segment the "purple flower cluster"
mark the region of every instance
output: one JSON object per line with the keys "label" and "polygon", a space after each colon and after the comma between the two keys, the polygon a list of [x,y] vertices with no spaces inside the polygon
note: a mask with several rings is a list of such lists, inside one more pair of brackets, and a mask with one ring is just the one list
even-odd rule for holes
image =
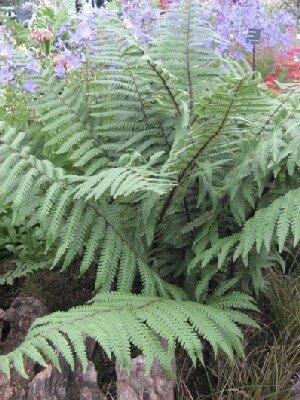
{"label": "purple flower cluster", "polygon": [[82,63],[84,63],[88,54],[92,54],[95,50],[96,45],[97,33],[96,25],[97,21],[97,13],[84,14],[80,14],[74,26],[66,22],[59,30],[55,42],[55,47],[58,54],[55,58],[55,70],[57,77],[64,78],[69,70],[75,70],[81,67]]}
{"label": "purple flower cluster", "polygon": [[74,53],[67,49],[61,51],[55,61],[55,65],[54,69],[56,74],[59,78],[64,78],[66,75],[67,71],[71,70],[75,70],[79,68],[82,64],[82,58],[81,56]]}
{"label": "purple flower cluster", "polygon": [[128,0],[121,3],[122,7],[123,20],[127,28],[133,31],[134,33],[142,42],[147,43],[151,37],[152,32],[154,31],[157,25],[157,22],[161,14],[161,9],[153,7],[151,0]]}
{"label": "purple flower cluster", "polygon": [[33,92],[34,88],[34,85],[31,79],[24,80],[25,77],[35,74],[40,72],[40,68],[32,53],[28,51],[24,52],[16,50],[14,46],[10,43],[8,43],[8,39],[4,34],[0,39],[0,85],[9,85],[15,88],[24,88],[22,89],[29,92]]}
{"label": "purple flower cluster", "polygon": [[[69,71],[79,69],[86,60],[87,56],[95,51],[97,35],[97,31],[96,27],[97,21],[97,10],[96,13],[84,14],[80,14],[74,23],[64,23],[60,28],[55,38],[52,38],[54,45],[48,57],[42,61],[48,63],[50,62],[54,64],[54,70],[58,78],[64,78]],[[0,26],[0,84],[10,85],[20,88],[22,77],[23,79],[22,89],[28,92],[34,92],[35,86],[30,78],[30,74],[35,74],[39,72],[41,68],[40,66],[41,62],[35,59],[33,53],[26,49],[21,50],[17,49],[11,32]],[[39,35],[39,30],[28,33]],[[40,43],[36,43],[37,48]]]}
{"label": "purple flower cluster", "polygon": [[206,18],[211,22],[214,28],[221,37],[227,41],[218,47],[218,51],[221,55],[228,54],[238,59],[243,57],[244,53],[252,51],[252,46],[247,39],[248,28],[258,28],[262,29],[261,46],[265,48],[274,47],[281,50],[286,51],[290,48],[293,40],[296,27],[296,21],[293,15],[283,10],[276,11],[270,14],[263,0],[239,0],[235,2],[228,0],[209,0],[204,9],[206,14]]}
{"label": "purple flower cluster", "polygon": [[12,32],[5,27],[0,25],[0,84],[6,84],[14,80],[13,66],[14,68],[13,54],[14,50],[13,45],[15,44],[13,40]]}
{"label": "purple flower cluster", "polygon": [[[243,57],[244,53],[252,50],[252,46],[247,39],[248,28],[262,28],[262,40],[261,45],[266,48],[275,47],[286,52],[291,46],[294,37],[296,26],[296,21],[293,15],[284,10],[278,10],[271,13],[263,0],[204,0],[203,12],[205,15],[205,19],[209,22],[224,41],[220,44],[216,50],[220,55],[231,55],[238,59]],[[143,42],[147,42],[156,26],[161,13],[161,9],[153,7],[151,0],[125,0],[121,1],[123,17],[128,28],[132,29],[135,33]],[[170,12],[178,6],[181,2],[177,0],[171,0]]]}
{"label": "purple flower cluster", "polygon": [[[266,5],[264,0],[204,0],[203,13],[207,22],[212,25],[215,30],[223,40],[216,50],[221,55],[229,55],[239,59],[243,57],[244,53],[252,50],[252,45],[247,40],[248,28],[262,28],[262,40],[261,45],[266,48],[275,47],[286,52],[291,46],[294,36],[296,25],[296,21],[293,15],[284,10],[278,10],[271,13]],[[154,30],[161,15],[161,9],[153,6],[152,0],[121,0],[121,7],[124,21],[127,27],[133,31],[139,39],[144,42],[148,42]],[[181,0],[168,0],[170,12],[181,4]],[[159,0],[158,4],[164,4],[165,0]]]}
{"label": "purple flower cluster", "polygon": [[24,90],[28,92],[33,93],[35,92],[37,85],[31,80],[29,79],[25,81],[23,86]]}
{"label": "purple flower cluster", "polygon": [[[265,6],[263,0],[205,0],[203,10],[203,15],[199,16],[201,23],[206,23],[212,25],[222,39],[215,50],[221,55],[230,55],[239,59],[252,49],[252,45],[247,41],[248,28],[262,28],[262,47],[274,47],[278,49],[289,50],[293,39],[296,21],[292,15],[283,10],[271,12]],[[48,57],[43,62],[54,64],[54,69],[57,77],[64,78],[70,70],[78,70],[87,60],[88,55],[94,54],[97,44],[97,20],[104,17],[103,10],[94,10],[93,12],[79,14],[73,22],[64,23],[52,41],[54,45]],[[40,64],[34,57],[33,53],[27,49],[22,51],[16,48],[11,32],[0,25],[0,84],[11,85],[15,87],[20,87],[29,92],[34,92],[35,86],[30,76],[40,72]],[[123,21],[126,27],[134,33],[143,43],[147,43],[153,34],[161,17],[162,9],[157,6],[153,6],[152,0],[121,0],[120,4]],[[169,19],[175,16],[174,10],[181,5],[181,0],[166,0],[158,0],[158,4],[167,4],[164,9],[169,6]]]}
{"label": "purple flower cluster", "polygon": [[13,49],[11,45],[4,43],[2,43],[0,49],[0,83],[6,83],[12,80],[13,79],[13,75],[11,70],[13,66],[12,56],[13,52]]}

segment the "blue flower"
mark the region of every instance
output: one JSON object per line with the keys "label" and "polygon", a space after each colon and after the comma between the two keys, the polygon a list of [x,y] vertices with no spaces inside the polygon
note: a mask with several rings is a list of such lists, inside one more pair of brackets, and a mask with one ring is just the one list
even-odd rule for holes
{"label": "blue flower", "polygon": [[64,78],[66,74],[66,70],[62,64],[57,64],[54,69],[56,76],[60,78]]}
{"label": "blue flower", "polygon": [[29,79],[30,80],[26,80],[23,86],[24,90],[28,92],[33,93],[35,92],[37,86],[33,81]]}
{"label": "blue flower", "polygon": [[42,70],[41,69],[38,63],[34,58],[30,58],[30,61],[29,59],[28,63],[25,68],[26,72],[33,73],[38,73]]}
{"label": "blue flower", "polygon": [[6,84],[10,82],[14,79],[14,74],[10,67],[8,66],[2,66],[4,67],[0,68],[0,83],[2,84]]}

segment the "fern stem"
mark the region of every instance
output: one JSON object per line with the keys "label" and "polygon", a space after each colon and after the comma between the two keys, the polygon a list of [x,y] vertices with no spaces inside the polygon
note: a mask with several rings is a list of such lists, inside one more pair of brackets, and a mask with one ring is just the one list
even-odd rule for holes
{"label": "fern stem", "polygon": [[176,99],[176,98],[171,89],[164,78],[160,72],[156,67],[155,64],[148,60],[147,61],[148,64],[157,75],[161,81],[173,104],[176,110],[177,115],[178,115],[180,118],[182,114],[180,108],[180,107]]}
{"label": "fern stem", "polygon": [[[138,305],[131,304],[129,309],[128,305],[117,307],[114,306],[113,310],[118,312],[130,310],[137,310],[142,309],[156,303],[160,303],[166,299],[161,298],[157,297],[159,298],[154,298],[143,304],[136,304]],[[111,313],[112,309],[109,305],[107,309],[108,310],[101,309],[101,311],[91,311],[90,313],[86,314],[85,313],[85,317],[92,319],[98,315],[100,314]],[[76,317],[72,318],[72,324],[77,321],[81,321],[83,317],[74,318]],[[34,328],[40,327],[44,325],[44,323],[35,323]],[[89,300],[87,304],[91,304],[93,300]],[[39,337],[40,333],[38,333]]]}
{"label": "fern stem", "polygon": [[237,95],[239,91],[244,80],[244,76],[240,81],[236,88],[231,100],[222,120],[220,125],[213,135],[211,135],[207,141],[203,144],[186,166],[178,176],[178,186],[174,186],[170,193],[166,199],[163,206],[158,219],[158,223],[162,222],[173,200],[176,196],[178,188],[189,172],[189,171],[193,169],[195,165],[197,160],[202,153],[208,146],[219,134],[222,130],[226,122],[230,112],[234,104]]}
{"label": "fern stem", "polygon": [[[190,126],[191,128],[194,125],[199,117],[200,112],[196,114],[195,113],[191,121]],[[202,106],[201,111],[205,111],[212,102],[213,102],[214,98],[212,97],[208,103],[203,107]]]}
{"label": "fern stem", "polygon": [[[161,73],[155,65],[155,63],[147,59],[147,63],[155,73],[158,77],[162,83],[164,88],[172,102],[178,116],[181,117],[182,113],[181,112],[180,107],[176,99],[176,97],[173,93],[166,80],[162,75]],[[128,28],[125,28],[128,35],[132,40],[135,44],[140,53],[141,57],[146,55],[145,51],[136,40],[136,39],[132,33],[133,32],[130,32]]]}
{"label": "fern stem", "polygon": [[171,145],[167,136],[161,123],[159,123],[159,125],[160,131],[164,140],[169,151],[169,153],[171,149]]}
{"label": "fern stem", "polygon": [[190,102],[189,103],[189,109],[192,110],[193,108],[194,99],[192,83],[191,71],[190,58],[190,53],[189,44],[190,40],[191,24],[191,3],[189,0],[188,5],[188,19],[187,23],[186,44],[186,65],[188,84],[188,89]]}

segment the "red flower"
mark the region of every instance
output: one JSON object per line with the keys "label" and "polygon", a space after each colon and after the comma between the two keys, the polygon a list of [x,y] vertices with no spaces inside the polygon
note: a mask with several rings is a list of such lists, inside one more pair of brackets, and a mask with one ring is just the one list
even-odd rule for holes
{"label": "red flower", "polygon": [[172,0],[159,0],[159,4],[162,10],[166,10],[170,7],[169,6],[172,2]]}
{"label": "red flower", "polygon": [[296,68],[290,68],[288,71],[288,76],[292,79],[296,80],[300,80],[300,68],[299,66]]}
{"label": "red flower", "polygon": [[290,49],[287,55],[286,65],[288,69],[288,76],[292,79],[299,80],[300,78],[300,48],[294,48]]}
{"label": "red flower", "polygon": [[277,77],[275,73],[271,73],[267,75],[266,76],[264,80],[264,81],[267,87],[274,92],[278,92],[280,91],[275,81]]}
{"label": "red flower", "polygon": [[275,57],[275,72],[266,76],[265,81],[268,87],[274,80],[274,74],[277,78],[284,67],[287,71],[287,74],[290,79],[295,80],[300,80],[300,48],[291,48],[287,54],[277,54]]}
{"label": "red flower", "polygon": [[264,83],[271,82],[273,83],[276,79],[276,77],[277,77],[275,73],[271,73],[267,75],[266,76],[264,81],[266,82]]}

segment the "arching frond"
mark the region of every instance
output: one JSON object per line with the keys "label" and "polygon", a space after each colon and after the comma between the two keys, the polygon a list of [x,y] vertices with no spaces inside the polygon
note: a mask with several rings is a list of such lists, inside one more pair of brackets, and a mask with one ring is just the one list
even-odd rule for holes
{"label": "arching frond", "polygon": [[[56,350],[62,354],[69,365],[73,368],[75,356],[81,363],[84,370],[87,365],[87,359],[84,348],[84,337],[89,336],[96,340],[102,347],[110,358],[113,353],[119,366],[123,369],[129,369],[131,364],[131,345],[137,346],[145,355],[148,372],[156,357],[164,368],[170,371],[171,361],[174,355],[176,342],[180,344],[194,363],[198,360],[203,361],[202,348],[200,338],[207,340],[213,349],[215,354],[220,350],[224,351],[231,359],[234,353],[242,354],[241,342],[243,335],[236,323],[257,326],[255,322],[242,314],[237,310],[242,309],[255,310],[252,300],[249,296],[238,293],[225,298],[224,302],[215,300],[213,304],[208,306],[186,301],[184,302],[168,300],[152,297],[118,293],[98,294],[89,305],[82,306],[71,309],[67,312],[59,312],[37,319],[33,324],[22,344],[12,352],[0,357],[0,369],[8,376],[11,364],[25,378],[24,359],[29,358],[44,366],[48,360],[56,366],[60,366]],[[158,336],[167,340],[168,344],[168,349],[164,351]]]}
{"label": "arching frond", "polygon": [[[182,297],[182,291],[163,281],[155,270],[151,269],[146,255],[131,242],[122,226],[122,206],[116,208],[103,200],[99,203],[91,200],[86,202],[75,194],[80,194],[81,186],[74,185],[74,178],[67,176],[63,170],[56,167],[47,160],[40,160],[31,155],[28,148],[22,148],[22,141],[27,137],[12,130],[8,130],[6,134],[1,138],[0,149],[0,158],[4,153],[16,154],[15,161],[15,166],[9,175],[6,169],[0,169],[2,183],[1,188],[3,195],[8,196],[8,202],[12,201],[15,219],[22,220],[28,216],[25,212],[35,212],[44,234],[47,251],[54,252],[53,266],[59,265],[66,269],[77,257],[82,257],[81,273],[83,273],[93,264],[99,265],[95,285],[95,289],[110,290],[116,279],[124,291],[130,291],[136,277],[140,277],[144,293],[151,294],[158,293],[163,296]],[[34,203],[36,208],[28,210],[20,205],[28,203],[38,196],[42,196],[42,201]],[[14,192],[17,194],[10,201],[10,194]],[[21,175],[26,178],[20,180]],[[158,181],[162,185],[165,181]]]}

